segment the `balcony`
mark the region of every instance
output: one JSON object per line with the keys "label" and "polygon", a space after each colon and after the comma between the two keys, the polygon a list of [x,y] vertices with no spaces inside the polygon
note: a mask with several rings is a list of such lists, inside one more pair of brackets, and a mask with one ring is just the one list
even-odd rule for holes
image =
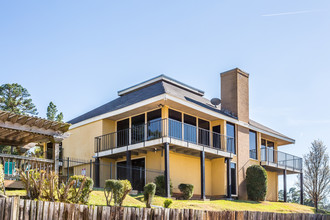
{"label": "balcony", "polygon": [[106,156],[121,153],[127,150],[140,150],[144,148],[149,148],[154,149],[158,147],[161,148],[162,144],[167,142],[171,144],[171,149],[175,151],[196,154],[204,150],[207,154],[211,154],[223,157],[232,157],[232,151],[235,147],[235,141],[233,137],[229,137],[185,123],[171,119],[156,119],[143,124],[115,132],[95,137],[95,148],[94,150],[97,157]]}
{"label": "balcony", "polygon": [[262,147],[261,150],[261,165],[272,171],[281,171],[286,170],[290,173],[301,173],[302,171],[302,158],[286,153],[279,151],[272,149],[274,148],[266,147]]}

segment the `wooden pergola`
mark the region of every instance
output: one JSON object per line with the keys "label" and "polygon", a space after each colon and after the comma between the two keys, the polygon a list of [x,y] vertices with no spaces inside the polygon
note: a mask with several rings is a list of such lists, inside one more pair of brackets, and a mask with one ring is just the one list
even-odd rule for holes
{"label": "wooden pergola", "polygon": [[[37,143],[52,143],[53,147],[53,155],[52,160],[41,159],[21,156],[12,156],[16,161],[19,157],[23,160],[36,162],[37,164],[38,161],[43,162],[53,163],[53,170],[58,173],[59,163],[59,143],[65,138],[69,136],[67,132],[71,124],[48,120],[33,116],[25,115],[20,115],[13,113],[5,111],[0,110],[0,145],[4,145],[21,147],[27,144],[32,142]],[[9,155],[0,154],[0,158],[3,158],[3,162],[7,157],[7,161],[12,157]]]}

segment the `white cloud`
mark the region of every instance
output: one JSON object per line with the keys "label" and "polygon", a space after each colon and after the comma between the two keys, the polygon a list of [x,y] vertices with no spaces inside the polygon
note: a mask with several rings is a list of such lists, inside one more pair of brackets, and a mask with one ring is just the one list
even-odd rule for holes
{"label": "white cloud", "polygon": [[279,13],[269,14],[260,15],[266,17],[276,16],[291,15],[300,14],[304,14],[308,13],[317,12],[314,10],[303,10],[305,11],[301,11],[285,12]]}

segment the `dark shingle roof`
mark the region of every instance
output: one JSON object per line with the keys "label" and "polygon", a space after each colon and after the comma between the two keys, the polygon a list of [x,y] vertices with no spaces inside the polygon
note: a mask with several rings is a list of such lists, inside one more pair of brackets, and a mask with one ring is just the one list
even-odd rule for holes
{"label": "dark shingle roof", "polygon": [[[100,115],[134,104],[153,97],[163,94],[169,94],[178,98],[191,102],[219,113],[229,116],[234,117],[222,111],[218,108],[214,107],[208,99],[202,96],[189,91],[177,85],[172,84],[166,80],[166,76],[161,75],[165,78],[161,78],[160,81],[148,85],[144,87],[134,91],[121,96],[116,99],[105,104],[99,107],[84,114],[69,121],[69,123],[74,124],[91,118]],[[186,86],[185,84],[182,85]]]}
{"label": "dark shingle roof", "polygon": [[162,82],[157,82],[157,83],[133,92],[123,96],[118,97],[118,98],[88,112],[69,121],[68,123],[75,124],[82,121],[86,120],[99,115],[123,108],[125,107],[142,101],[148,99],[165,93],[164,88],[162,85]]}

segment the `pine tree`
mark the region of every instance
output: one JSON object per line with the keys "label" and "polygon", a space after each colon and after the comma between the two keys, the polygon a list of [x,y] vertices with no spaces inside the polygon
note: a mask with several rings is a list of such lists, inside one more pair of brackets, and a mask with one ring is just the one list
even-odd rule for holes
{"label": "pine tree", "polygon": [[4,84],[0,86],[0,109],[2,110],[24,115],[25,114],[37,115],[38,114],[36,106],[32,103],[32,98],[31,100],[30,95],[27,89],[16,83],[12,83],[14,84]]}
{"label": "pine tree", "polygon": [[56,121],[59,122],[63,122],[63,114],[61,111],[56,117]]}
{"label": "pine tree", "polygon": [[54,121],[56,116],[57,110],[58,112],[56,105],[52,102],[50,102],[47,108],[47,119],[50,120]]}

